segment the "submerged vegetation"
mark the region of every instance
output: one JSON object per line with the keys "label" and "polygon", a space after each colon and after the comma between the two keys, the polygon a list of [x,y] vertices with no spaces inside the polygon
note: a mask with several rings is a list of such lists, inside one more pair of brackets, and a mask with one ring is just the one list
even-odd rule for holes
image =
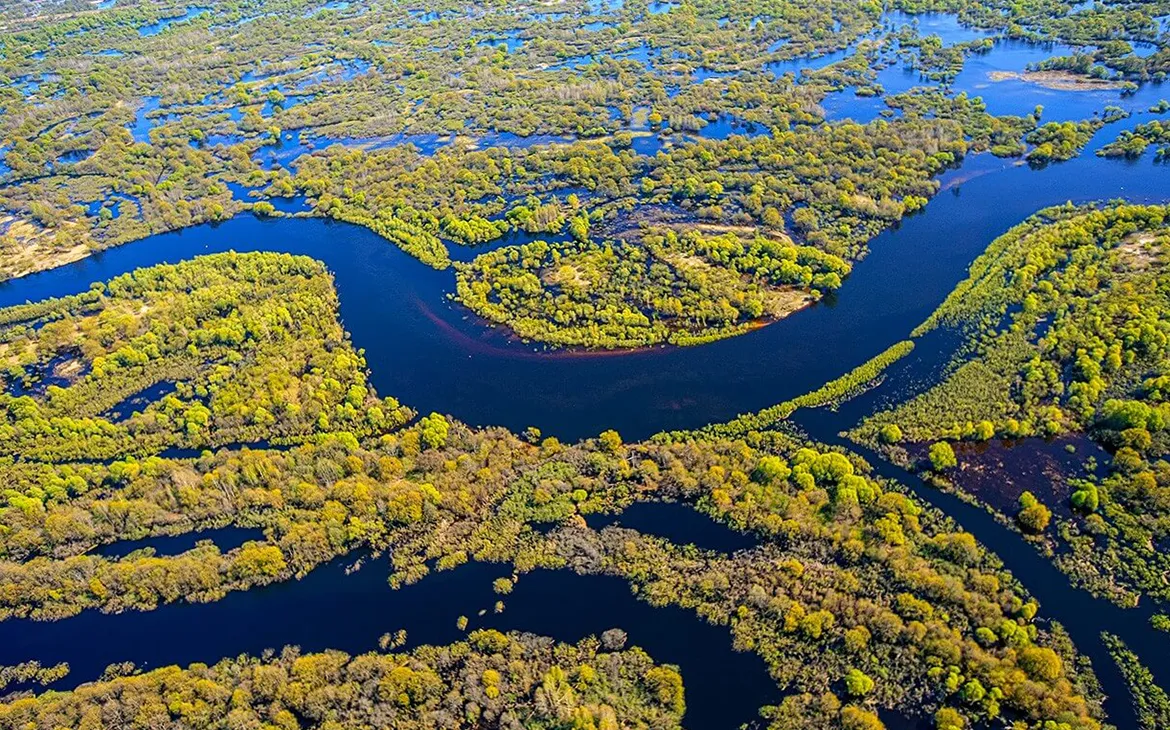
{"label": "submerged vegetation", "polygon": [[[1158,81],[1170,66],[1167,51],[1138,55],[1132,43],[1158,44],[1158,2],[1135,9],[1107,4],[1070,15],[1041,2],[941,3],[987,37],[950,44],[915,27],[913,2],[890,8],[844,2],[739,3],[567,3],[553,10],[539,3],[468,8],[446,1],[423,8],[357,2],[227,0],[213,8],[123,2],[106,9],[66,1],[9,10],[0,76],[10,81],[0,109],[0,279],[53,267],[145,236],[242,214],[320,216],[365,226],[433,268],[449,268],[454,247],[506,244],[519,233],[539,249],[495,251],[461,269],[458,299],[482,316],[549,345],[615,348],[663,343],[699,344],[787,314],[836,286],[873,237],[921,208],[939,187],[933,178],[972,151],[1050,161],[1072,158],[1101,126],[1124,115],[1105,111],[1087,120],[1041,123],[1041,109],[1019,116],[993,116],[979,98],[947,90],[967,61],[994,47],[996,37],[1098,46],[1089,66],[1068,65],[1073,72]],[[861,124],[828,111],[845,93],[885,100],[883,111]],[[705,255],[687,233],[706,227],[701,242],[734,232],[743,251]],[[918,72],[917,85],[884,93],[882,72],[900,65]],[[797,249],[801,271],[778,266],[770,246],[790,243]],[[683,229],[675,244],[664,230],[638,231],[666,217]],[[560,281],[552,259],[584,278]],[[795,60],[812,56],[827,60],[803,71]]]}

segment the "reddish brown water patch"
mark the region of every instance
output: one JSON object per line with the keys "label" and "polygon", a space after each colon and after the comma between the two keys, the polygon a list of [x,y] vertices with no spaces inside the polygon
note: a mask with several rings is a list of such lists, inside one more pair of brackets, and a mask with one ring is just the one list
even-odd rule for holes
{"label": "reddish brown water patch", "polygon": [[[1015,440],[995,440],[984,442],[962,442],[953,444],[959,467],[948,472],[947,477],[962,491],[972,495],[1005,514],[1015,514],[1019,498],[1027,490],[1059,515],[1071,515],[1069,500],[1072,490],[1070,480],[1091,475],[1085,464],[1092,456],[1099,468],[1109,462],[1108,453],[1085,436],[1075,435],[1049,440],[1034,438]],[[928,446],[918,444],[907,447],[914,459],[925,461]]]}

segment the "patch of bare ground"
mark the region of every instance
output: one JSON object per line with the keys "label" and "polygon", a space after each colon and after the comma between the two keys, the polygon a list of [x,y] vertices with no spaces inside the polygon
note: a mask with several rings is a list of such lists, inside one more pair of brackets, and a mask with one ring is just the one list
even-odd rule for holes
{"label": "patch of bare ground", "polygon": [[744,239],[752,239],[758,236],[782,242],[791,243],[791,238],[783,232],[760,228],[754,226],[732,225],[708,223],[700,223],[687,227],[699,231],[708,236],[717,236],[730,233]]}
{"label": "patch of bare ground", "polygon": [[798,311],[810,305],[815,301],[814,297],[803,291],[795,288],[770,289],[765,295],[767,314],[774,319],[782,318]]}
{"label": "patch of bare ground", "polygon": [[82,259],[90,254],[90,249],[84,242],[65,246],[57,245],[49,233],[27,221],[7,216],[0,219],[0,263],[0,280],[19,277],[40,271],[50,269]]}
{"label": "patch of bare ground", "polygon": [[540,278],[544,284],[583,291],[590,289],[590,282],[582,275],[581,271],[571,264],[563,264],[556,267],[550,267],[543,272]]}
{"label": "patch of bare ground", "polygon": [[1037,85],[1047,89],[1066,91],[1081,91],[1115,89],[1123,88],[1124,84],[1118,81],[1105,79],[1100,79],[1064,71],[1028,71],[1024,72],[1006,71],[992,71],[987,75],[991,81],[1019,80]]}
{"label": "patch of bare ground", "polygon": [[1161,258],[1162,248],[1159,242],[1159,236],[1151,232],[1136,232],[1123,239],[1116,249],[1121,264],[1125,270],[1136,272],[1147,270]]}
{"label": "patch of bare ground", "polygon": [[51,370],[52,377],[72,383],[79,379],[86,369],[85,365],[79,358],[69,358],[56,363]]}
{"label": "patch of bare ground", "polygon": [[624,238],[639,237],[643,227],[672,227],[684,225],[691,228],[697,225],[696,217],[693,213],[675,205],[642,206],[632,210],[622,210],[600,225],[597,236],[603,237]]}

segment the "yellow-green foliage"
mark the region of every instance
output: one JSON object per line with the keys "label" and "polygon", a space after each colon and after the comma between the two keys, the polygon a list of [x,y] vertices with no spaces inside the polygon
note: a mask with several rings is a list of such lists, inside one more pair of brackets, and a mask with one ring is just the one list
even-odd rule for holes
{"label": "yellow-green foliage", "polygon": [[[270,659],[242,656],[209,666],[167,667],[140,674],[91,683],[69,692],[50,693],[0,704],[0,728],[28,730],[83,726],[98,714],[117,712],[133,718],[126,727],[147,728],[155,707],[168,714],[169,726],[179,728],[211,728],[271,721],[273,727],[298,727],[298,718],[327,727],[392,727],[407,730],[427,730],[450,727],[443,719],[451,702],[483,724],[504,723],[519,716],[534,727],[678,729],[682,718],[681,681],[675,669],[656,665],[640,648],[617,652],[600,651],[597,640],[589,638],[573,646],[526,634],[505,634],[490,630],[473,632],[466,641],[447,646],[425,646],[403,654],[368,653],[352,657],[337,650],[305,655],[292,646]],[[588,671],[591,681],[570,681]],[[677,685],[678,699],[666,690]]]}
{"label": "yellow-green foliage", "polygon": [[[965,328],[968,340],[961,352],[970,353],[943,382],[923,394],[865,421],[853,434],[859,439],[878,443],[882,429],[895,424],[909,441],[1041,437],[1083,432],[1114,451],[1111,473],[1104,479],[1075,482],[1068,494],[1082,529],[1076,533],[1060,532],[1073,549],[1057,561],[1080,581],[1119,600],[1132,601],[1134,590],[1168,596],[1163,576],[1170,565],[1164,552],[1154,548],[1170,535],[1170,474],[1166,429],[1170,419],[1170,340],[1169,207],[1117,203],[1098,208],[1065,206],[1045,210],[997,239],[972,265],[970,275],[915,334],[943,325]],[[1048,524],[1048,508],[1031,500],[1016,517],[1024,530],[1040,533]]]}
{"label": "yellow-green foliage", "polygon": [[670,230],[646,233],[638,244],[550,244],[542,242],[507,248],[479,256],[473,263],[459,266],[456,297],[484,318],[507,325],[523,338],[556,344],[595,347],[631,347],[664,343],[696,344],[741,332],[755,322],[784,315],[840,285],[850,266],[839,258],[789,241],[758,237],[745,241],[733,234],[708,238],[695,231],[680,235]]}
{"label": "yellow-green foliage", "polygon": [[[411,415],[392,398],[378,399],[365,382],[365,359],[349,343],[339,323],[332,280],[320,262],[289,255],[228,253],[140,270],[119,277],[87,295],[3,310],[0,316],[19,323],[0,333],[0,383],[19,382],[33,389],[52,363],[63,358],[72,375],[67,388],[54,385],[19,398],[0,393],[0,454],[47,460],[104,459],[176,445],[199,446],[266,440],[301,440],[341,430],[362,436],[400,427]],[[164,380],[178,384],[176,391],[123,421],[113,422],[103,414],[128,397]]]}
{"label": "yellow-green foliage", "polygon": [[[293,578],[332,558],[368,548],[392,555],[394,586],[473,560],[509,561],[520,575],[539,566],[622,576],[649,602],[682,606],[730,628],[735,646],[761,654],[779,683],[794,692],[783,713],[813,712],[802,698],[824,695],[825,683],[854,669],[876,679],[866,702],[918,710],[952,704],[974,719],[1010,713],[1036,723],[1058,718],[1076,730],[1098,730],[1092,706],[1075,691],[1071,654],[1056,656],[1033,619],[1037,609],[972,537],[886,483],[871,478],[863,462],[844,454],[819,450],[779,433],[748,433],[741,439],[712,437],[680,443],[627,443],[614,431],[572,446],[546,438],[539,446],[501,429],[471,429],[449,417],[433,413],[410,427],[318,434],[292,449],[218,450],[196,459],[130,458],[64,463],[0,461],[4,500],[0,511],[0,617],[60,618],[85,610],[148,610],[167,602],[217,600],[228,592]],[[137,343],[141,303],[183,311],[194,303],[176,292],[175,277],[198,275],[205,293],[223,309],[208,321],[224,359],[248,350],[256,326],[235,322],[237,296],[216,298],[218,281],[229,288],[234,271],[248,270],[280,292],[282,282],[299,282],[309,292],[320,265],[292,257],[224,255],[176,267],[157,267],[111,282],[101,300],[134,302],[135,307],[107,307]],[[734,527],[759,534],[761,548],[730,555],[708,553],[615,527],[596,532],[580,525],[581,514],[623,508],[639,498],[683,501]],[[91,554],[95,545],[231,524],[264,528],[262,538],[225,553],[207,542],[177,556],[159,557],[147,548],[115,560]],[[46,336],[44,326],[24,344],[39,352],[45,336],[107,350],[114,342],[71,327]],[[317,355],[326,348],[316,330],[291,330],[283,335],[281,351]],[[655,696],[675,712],[682,711],[677,679],[658,671],[651,680]],[[881,364],[909,350],[899,345],[838,387],[848,389],[879,372]],[[867,710],[816,705],[836,721],[869,722]],[[248,378],[228,369],[224,383],[249,383]],[[55,396],[67,403],[78,381]],[[104,449],[102,441],[79,442],[83,448]],[[314,326],[330,329],[336,320],[325,317]],[[279,432],[279,420],[255,432]]]}

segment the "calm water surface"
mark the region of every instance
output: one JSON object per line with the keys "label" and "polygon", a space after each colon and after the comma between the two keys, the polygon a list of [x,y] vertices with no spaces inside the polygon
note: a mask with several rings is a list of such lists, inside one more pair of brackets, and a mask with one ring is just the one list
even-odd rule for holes
{"label": "calm water surface", "polygon": [[370,560],[358,571],[346,574],[351,561],[339,560],[317,568],[304,579],[231,594],[214,604],[171,604],[150,612],[109,615],[91,611],[60,622],[42,623],[20,620],[0,623],[0,644],[5,662],[34,657],[47,665],[68,660],[72,673],[54,687],[65,688],[97,678],[107,665],[130,660],[142,669],[197,662],[213,663],[222,658],[296,645],[306,652],[338,649],[353,654],[377,650],[379,636],[402,628],[408,631],[408,648],[424,644],[449,644],[466,636],[456,625],[461,614],[469,618],[469,628],[527,631],[570,643],[618,627],[628,634],[628,646],[640,646],[659,662],[678,665],[686,683],[687,727],[702,730],[733,728],[756,718],[758,707],[782,698],[759,655],[732,651],[729,628],[710,625],[688,610],[674,607],[656,608],[636,599],[623,579],[606,576],[581,576],[565,571],[538,571],[520,577],[501,614],[495,614],[492,580],[512,574],[506,566],[473,563],[432,575],[414,585],[392,591],[386,583],[389,569],[386,559]]}
{"label": "calm water surface", "polygon": [[[474,425],[534,426],[568,441],[616,427],[628,441],[663,430],[694,427],[774,404],[838,377],[903,338],[939,304],[991,240],[1043,206],[1124,197],[1140,203],[1170,199],[1166,168],[1145,158],[1131,163],[1096,159],[1092,150],[1150,116],[1140,114],[1099,133],[1083,158],[1038,169],[979,154],[942,177],[943,191],[921,212],[876,238],[837,296],[752,334],[700,347],[660,348],[622,354],[558,352],[512,340],[448,301],[454,275],[430,270],[366,229],[315,219],[262,220],[248,216],[145,239],[61,268],[0,284],[0,306],[83,291],[92,283],[141,267],[221,251],[280,251],[320,258],[335,275],[345,327],[366,354],[375,388],[421,410],[446,412]],[[680,665],[687,687],[689,728],[731,728],[754,717],[757,706],[780,698],[759,657],[732,653],[727,628],[708,626],[683,609],[656,609],[635,600],[622,580],[544,571],[522,577],[503,614],[494,614],[490,582],[507,573],[503,566],[471,564],[396,592],[387,589],[385,561],[373,561],[349,577],[339,560],[297,581],[230,596],[214,604],[168,606],[152,612],[109,616],[91,612],[52,625],[17,620],[0,624],[2,664],[36,657],[46,664],[68,659],[74,673],[64,684],[92,679],[109,663],[130,660],[144,667],[204,661],[296,643],[308,652],[333,647],[354,652],[374,649],[379,635],[406,627],[412,645],[455,641],[459,614],[471,616],[473,626],[523,629],[570,641],[617,626],[658,660]],[[1123,686],[1096,633],[1105,629],[1121,635],[1163,681],[1170,676],[1170,638],[1147,629],[1148,610],[1124,612],[1074,589],[1052,565],[984,512],[920,484],[915,477],[875,459],[880,472],[909,484],[921,497],[947,511],[999,555],[1042,603],[1042,615],[1059,619],[1091,658],[1110,695],[1110,717],[1121,727],[1135,726]],[[1115,102],[1140,112],[1167,92],[1152,85],[1123,101],[1116,92],[1052,92],[1021,81],[990,81],[991,71],[1013,71],[1068,49],[998,40],[993,51],[970,60],[953,88],[984,97],[992,113],[1028,113],[1043,103],[1045,119],[1082,119]],[[597,528],[611,522],[720,551],[750,548],[753,542],[680,505],[642,505],[614,518],[593,517]],[[886,388],[917,390],[934,378],[954,344],[940,333],[922,340],[915,354],[891,372]],[[816,438],[828,442],[886,395],[869,394],[844,413],[810,412],[800,417]],[[829,117],[866,121],[880,114],[885,104],[846,91],[825,101]],[[919,19],[922,32],[938,32],[948,44],[982,36],[940,15]],[[917,85],[917,75],[891,67],[879,79],[890,93]],[[845,51],[815,60],[770,65],[775,74],[826,65],[849,54]],[[705,132],[708,136],[757,133],[723,117]],[[134,124],[135,138],[146,138],[157,101],[150,100]],[[297,143],[272,152],[272,161],[287,164],[299,152]],[[152,546],[167,551],[186,548],[165,540]],[[650,12],[668,12],[674,4],[656,2]],[[223,540],[251,539],[231,532]]]}
{"label": "calm water surface", "polygon": [[278,251],[312,256],[325,262],[335,276],[344,325],[366,354],[375,388],[425,412],[446,412],[474,425],[501,425],[517,430],[532,425],[568,441],[615,428],[627,439],[642,438],[661,430],[695,427],[768,406],[812,389],[866,361],[906,335],[936,307],[965,273],[966,266],[990,241],[1038,209],[1055,204],[1109,199],[1122,195],[1134,201],[1162,201],[1170,197],[1165,168],[1146,159],[1131,163],[1099,159],[1091,155],[1038,170],[980,154],[942,178],[945,188],[925,210],[871,241],[871,251],[833,298],[753,333],[699,347],[652,349],[630,353],[563,352],[514,341],[447,299],[455,281],[452,273],[431,270],[364,228],[314,219],[262,220],[249,216],[157,236],[110,250],[79,262],[0,285],[0,306],[83,291],[91,284],[140,267],[223,251]]}

